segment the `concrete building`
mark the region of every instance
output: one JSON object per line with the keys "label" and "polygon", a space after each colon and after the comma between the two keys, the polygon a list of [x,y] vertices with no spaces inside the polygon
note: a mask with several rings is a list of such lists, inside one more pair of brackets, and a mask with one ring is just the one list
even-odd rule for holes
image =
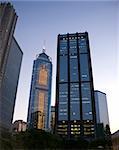
{"label": "concrete building", "polygon": [[28,124],[28,128],[35,128],[45,130],[49,130],[50,128],[50,114],[51,96],[51,90],[52,72],[52,63],[50,57],[45,53],[45,49],[42,50],[44,51],[40,54],[38,56],[34,61],[33,68],[32,78],[31,85],[30,96],[29,101],[28,116],[27,120]]}
{"label": "concrete building", "polygon": [[26,131],[27,125],[27,123],[22,120],[16,120],[12,125],[12,131],[13,133],[22,132]]}
{"label": "concrete building", "polygon": [[17,16],[13,7],[10,3],[1,3],[0,6],[0,133],[4,132],[8,132],[11,131],[11,127],[13,118],[14,109],[18,83],[21,64],[23,53],[20,48],[16,40],[13,35],[16,23],[17,17]]}
{"label": "concrete building", "polygon": [[96,120],[95,103],[94,96],[93,79],[91,61],[88,33],[86,31],[85,33],[81,33],[67,34],[58,35],[57,57],[57,66],[56,87],[56,134],[57,134],[63,137],[74,138],[81,137],[85,139],[90,139],[88,140],[95,138],[96,131],[95,130]]}

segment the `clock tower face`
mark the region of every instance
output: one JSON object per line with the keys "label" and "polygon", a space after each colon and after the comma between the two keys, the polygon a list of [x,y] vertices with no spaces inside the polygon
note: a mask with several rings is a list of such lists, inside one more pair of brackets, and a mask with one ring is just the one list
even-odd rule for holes
{"label": "clock tower face", "polygon": [[38,81],[40,85],[42,85],[46,86],[48,82],[48,70],[47,70],[45,65],[43,65],[40,67],[39,76],[39,80]]}

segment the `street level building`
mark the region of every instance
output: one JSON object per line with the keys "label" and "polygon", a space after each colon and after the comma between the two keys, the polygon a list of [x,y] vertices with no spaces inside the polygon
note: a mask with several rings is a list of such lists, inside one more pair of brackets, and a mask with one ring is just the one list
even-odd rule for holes
{"label": "street level building", "polygon": [[51,106],[51,132],[54,133],[55,125],[55,106]]}
{"label": "street level building", "polygon": [[95,104],[94,96],[93,79],[91,61],[88,33],[84,32],[85,33],[64,34],[58,35],[57,54],[57,65],[56,86],[56,113],[55,126],[56,126],[55,130],[56,134],[61,135],[59,136],[75,139],[73,138],[81,137],[85,139],[90,139],[88,140],[95,138],[96,131],[95,127],[96,123],[96,119]]}
{"label": "street level building", "polygon": [[50,129],[50,111],[51,97],[51,90],[52,72],[52,63],[50,57],[45,53],[45,49],[43,49],[43,52],[37,56],[36,60],[34,60],[32,76],[31,86],[29,102],[28,115],[27,121],[28,123],[28,128],[34,128],[39,129],[46,130],[46,131]]}
{"label": "street level building", "polygon": [[12,125],[12,132],[15,133],[21,132],[25,132],[27,127],[27,123],[22,120],[16,120]]}

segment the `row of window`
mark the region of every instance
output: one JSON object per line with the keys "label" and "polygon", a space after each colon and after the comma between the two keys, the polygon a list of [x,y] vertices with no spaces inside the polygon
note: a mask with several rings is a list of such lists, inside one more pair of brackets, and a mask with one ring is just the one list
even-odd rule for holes
{"label": "row of window", "polygon": [[84,128],[84,131],[94,131],[94,128]]}
{"label": "row of window", "polygon": [[58,131],[58,134],[61,135],[67,135],[67,132],[62,132]]}
{"label": "row of window", "polygon": [[[84,135],[90,135],[94,134],[94,132],[84,132]],[[58,132],[59,135],[67,135],[67,132]],[[79,132],[71,132],[72,135],[79,135],[81,133]]]}
{"label": "row of window", "polygon": [[[73,35],[75,36],[69,36],[69,41],[70,39],[73,40],[77,39],[77,38],[81,40],[85,40],[85,36],[81,35],[77,37],[78,36]],[[60,42],[64,42],[64,41],[68,40],[68,37],[60,37]]]}
{"label": "row of window", "polygon": [[[79,41],[78,39],[79,52],[82,53],[87,53],[87,44],[85,39],[80,39]],[[72,53],[77,53],[77,40],[72,39],[74,40],[69,40],[69,52]],[[67,54],[68,48],[68,47],[67,43],[68,45],[67,41],[60,41],[60,46],[59,51],[60,49],[60,55],[65,54]]]}
{"label": "row of window", "polygon": [[[72,112],[70,112],[70,119],[73,120],[75,119],[80,120],[80,113]],[[68,113],[66,112],[60,112],[59,115],[59,120],[68,120]],[[83,112],[83,120],[92,119],[92,112]]]}
{"label": "row of window", "polygon": [[[81,88],[82,102],[83,100],[85,104],[85,101],[90,102],[91,98],[91,92],[90,83],[84,82],[86,83],[81,83]],[[80,98],[79,93],[79,87],[77,86],[80,86],[76,83],[71,83],[70,86],[70,98],[76,98],[73,100],[78,100],[79,102],[79,96]],[[64,101],[66,101],[66,97],[68,97],[68,84],[64,83],[66,84],[59,84],[59,100],[60,98],[59,103],[60,101],[60,100],[64,99]]]}
{"label": "row of window", "polygon": [[80,131],[80,128],[71,128],[71,131]]}
{"label": "row of window", "polygon": [[[69,67],[70,73],[70,81],[73,82],[78,82],[79,80],[79,76],[81,79],[81,81],[90,81],[89,72],[90,72],[89,67],[88,60],[88,56],[87,54],[84,54],[80,55],[80,60],[79,58],[80,64],[79,62],[80,66],[80,73],[78,70],[78,61],[77,56],[71,56],[70,63],[70,69]],[[59,82],[68,82],[68,57],[66,56],[60,56],[60,63],[59,78]]]}
{"label": "row of window", "polygon": [[58,127],[66,128],[68,126],[65,124],[63,125],[58,125]]}
{"label": "row of window", "polygon": [[67,131],[67,128],[58,128],[58,131]]}
{"label": "row of window", "polygon": [[[80,120],[80,103],[79,88],[79,84],[75,83],[71,83],[70,88],[70,116],[71,120]],[[92,109],[91,98],[91,94],[90,83],[82,83],[81,87],[82,101],[83,116],[84,120],[88,120],[87,119],[91,120],[92,118]],[[67,91],[68,89],[67,84],[60,84],[59,87],[59,119],[62,120],[67,120],[68,115],[66,110],[68,110],[68,95]],[[65,111],[65,112],[63,111],[64,109]]]}
{"label": "row of window", "polygon": [[78,132],[71,132],[71,134],[80,134],[79,130]]}
{"label": "row of window", "polygon": [[94,134],[94,132],[84,132],[84,135],[90,135]]}
{"label": "row of window", "polygon": [[[77,48],[74,48],[77,46],[71,46],[69,49],[69,55],[77,55]],[[82,44],[83,45],[79,45],[79,53],[87,53],[87,46],[85,46]],[[61,48],[60,51],[60,55],[67,55],[68,54],[67,47],[65,46]]]}

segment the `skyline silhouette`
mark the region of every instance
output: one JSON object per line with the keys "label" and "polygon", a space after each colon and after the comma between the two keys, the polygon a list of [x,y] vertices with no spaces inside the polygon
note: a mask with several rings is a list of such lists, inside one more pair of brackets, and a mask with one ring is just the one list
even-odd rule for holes
{"label": "skyline silhouette", "polygon": [[117,27],[118,23],[117,16],[118,6],[116,1],[114,2],[66,2],[15,2],[14,0],[13,4],[18,16],[18,20],[15,32],[15,36],[21,48],[24,53],[20,76],[16,102],[14,117],[13,121],[18,119],[22,119],[26,121],[28,108],[28,103],[30,91],[31,75],[32,73],[33,61],[36,57],[42,50],[43,42],[45,39],[46,43],[46,52],[52,59],[53,66],[52,87],[52,105],[56,104],[55,103],[55,91],[56,69],[56,61],[57,39],[57,34],[68,33],[83,32],[88,31],[89,35],[93,74],[94,84],[94,89],[99,90],[106,93],[108,106],[110,125],[112,132],[118,130],[119,122],[116,115],[119,113],[118,106],[119,104],[117,95],[118,83],[119,80],[117,75],[117,31],[118,33]]}

